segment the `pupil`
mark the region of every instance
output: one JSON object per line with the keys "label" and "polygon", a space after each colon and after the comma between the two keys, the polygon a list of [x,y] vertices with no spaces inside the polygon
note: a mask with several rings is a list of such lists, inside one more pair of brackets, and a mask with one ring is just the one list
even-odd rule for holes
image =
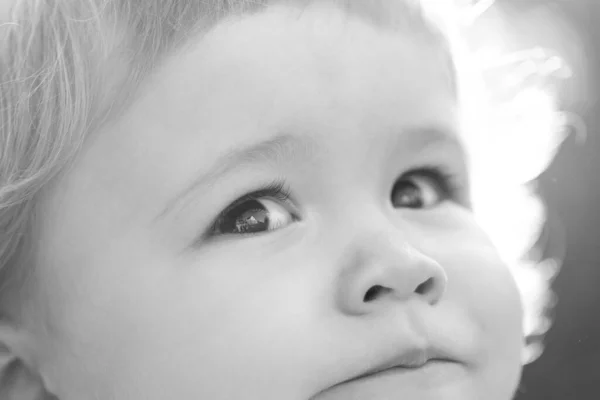
{"label": "pupil", "polygon": [[223,221],[222,232],[225,233],[249,233],[260,232],[268,230],[269,221],[268,212],[262,204],[258,201],[252,200],[243,203],[231,210],[228,217]]}
{"label": "pupil", "polygon": [[411,182],[399,182],[396,188],[398,195],[394,197],[394,205],[403,207],[414,208],[418,208],[423,207],[423,200],[419,188]]}

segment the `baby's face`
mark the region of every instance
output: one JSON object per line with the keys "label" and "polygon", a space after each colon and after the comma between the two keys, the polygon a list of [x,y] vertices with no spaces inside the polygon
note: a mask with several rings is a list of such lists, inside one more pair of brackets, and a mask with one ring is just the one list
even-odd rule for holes
{"label": "baby's face", "polygon": [[[61,400],[246,399],[302,400],[391,399],[510,399],[520,377],[521,307],[514,279],[476,223],[469,209],[467,172],[457,133],[457,107],[444,54],[414,34],[385,32],[358,20],[311,8],[300,16],[283,7],[221,26],[164,65],[125,116],[89,139],[74,168],[65,173],[42,203],[40,212],[39,277],[39,329],[35,331],[42,376]],[[397,368],[359,379],[370,371],[417,362],[422,355],[451,361],[431,361],[422,368]]]}

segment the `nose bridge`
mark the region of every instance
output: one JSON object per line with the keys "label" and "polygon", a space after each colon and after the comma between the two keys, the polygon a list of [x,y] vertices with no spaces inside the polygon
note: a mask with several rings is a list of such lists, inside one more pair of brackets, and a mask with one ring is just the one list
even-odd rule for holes
{"label": "nose bridge", "polygon": [[339,281],[337,300],[340,307],[344,312],[352,314],[362,314],[374,311],[383,304],[405,301],[412,298],[417,298],[432,305],[438,302],[445,292],[447,277],[442,265],[421,251],[408,234],[398,227],[393,227],[389,224],[372,224],[378,230],[366,229],[348,245],[348,257],[342,267],[342,277]]}

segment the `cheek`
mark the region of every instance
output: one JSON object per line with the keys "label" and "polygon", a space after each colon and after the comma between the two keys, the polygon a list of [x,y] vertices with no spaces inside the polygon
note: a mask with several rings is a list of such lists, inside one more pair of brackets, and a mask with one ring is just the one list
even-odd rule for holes
{"label": "cheek", "polygon": [[[310,311],[303,300],[312,290],[311,281],[298,270],[298,274],[287,280],[284,274],[264,273],[273,270],[283,271],[282,263],[273,263],[272,267],[248,263],[249,256],[243,260],[224,257],[217,265],[205,266],[215,260],[196,259],[183,261],[181,265],[157,257],[140,259],[122,254],[86,267],[86,273],[77,275],[79,287],[86,289],[71,294],[57,308],[62,311],[53,324],[60,333],[60,339],[48,345],[54,351],[48,365],[56,382],[77,381],[69,389],[73,394],[93,388],[99,393],[109,389],[124,393],[141,390],[146,398],[214,398],[215,393],[232,393],[224,398],[243,398],[242,388],[264,394],[301,392],[301,382],[297,374],[311,365],[311,338],[303,334],[310,323]],[[223,382],[236,381],[236,387],[224,387]],[[143,382],[143,387],[134,387],[136,382]],[[264,380],[268,375],[274,380]]]}
{"label": "cheek", "polygon": [[482,347],[486,354],[482,359],[489,363],[489,370],[499,369],[498,373],[507,374],[514,380],[520,369],[523,344],[523,311],[520,294],[514,277],[509,267],[503,262],[498,253],[482,230],[473,224],[466,224],[467,228],[461,229],[436,240],[438,244],[432,252],[436,254],[436,258],[444,267],[448,277],[446,300],[468,313],[468,319],[473,322],[483,340]]}
{"label": "cheek", "polygon": [[479,319],[495,327],[504,323],[514,330],[519,329],[523,313],[520,296],[515,279],[509,267],[501,258],[499,253],[483,230],[470,217],[462,222],[462,228],[443,233],[444,237],[436,242],[443,246],[437,250],[441,260],[447,260],[446,270],[449,276],[449,286],[463,295],[465,301],[470,301],[470,308],[478,315]]}
{"label": "cheek", "polygon": [[493,249],[468,249],[468,256],[458,257],[455,262],[450,263],[447,269],[449,278],[453,283],[453,289],[460,292],[464,302],[468,302],[469,307],[486,332],[494,333],[501,331],[512,335],[516,332],[521,335],[522,309],[520,297],[514,278],[507,265],[503,263]]}
{"label": "cheek", "polygon": [[494,325],[504,322],[520,326],[523,312],[520,295],[514,276],[509,267],[503,260],[484,230],[478,225],[471,213],[464,209],[444,209],[436,214],[432,214],[425,223],[420,225],[424,228],[419,233],[424,250],[442,264],[449,278],[448,290],[463,301],[469,302],[467,309],[473,310],[481,320]]}
{"label": "cheek", "polygon": [[424,253],[438,261],[445,270],[448,277],[446,300],[469,313],[468,318],[475,323],[485,337],[498,343],[497,347],[516,354],[522,345],[523,335],[523,311],[520,294],[512,271],[502,259],[486,233],[475,220],[471,212],[463,208],[451,206],[441,208],[422,217],[413,225],[416,243]]}

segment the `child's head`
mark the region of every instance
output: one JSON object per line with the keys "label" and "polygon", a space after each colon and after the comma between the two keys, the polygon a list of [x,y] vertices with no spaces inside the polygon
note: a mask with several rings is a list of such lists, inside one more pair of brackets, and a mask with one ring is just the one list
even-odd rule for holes
{"label": "child's head", "polygon": [[[2,119],[0,173],[0,223],[7,234],[0,243],[1,293],[0,362],[0,391],[11,399],[32,400],[45,391],[63,400],[80,399],[374,399],[403,398],[510,399],[519,381],[526,334],[536,332],[522,323],[528,306],[516,273],[479,225],[473,203],[475,157],[467,157],[474,122],[466,122],[454,46],[413,1],[262,1],[122,0],[50,2],[14,1],[11,15],[2,9],[4,21],[15,21],[1,27]],[[353,378],[387,367],[419,363],[422,357],[448,360],[362,379]],[[499,183],[494,199],[509,185]]]}

